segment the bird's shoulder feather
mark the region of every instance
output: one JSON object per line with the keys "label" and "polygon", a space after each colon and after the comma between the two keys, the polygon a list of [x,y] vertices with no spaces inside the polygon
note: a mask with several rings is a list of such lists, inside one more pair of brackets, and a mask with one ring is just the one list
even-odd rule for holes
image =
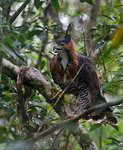
{"label": "bird's shoulder feather", "polygon": [[90,91],[95,92],[100,90],[100,81],[95,69],[93,65],[90,61],[86,56],[79,55],[79,62],[78,69],[80,68],[83,63],[84,63],[84,65],[81,70],[80,73],[81,74],[83,75],[84,80],[86,83]]}
{"label": "bird's shoulder feather", "polygon": [[50,68],[52,76],[55,82],[57,78],[58,79],[62,82],[64,82],[64,78],[65,76],[68,81],[72,79],[73,79],[73,78],[77,72],[78,63],[78,59],[70,62],[69,63],[66,68],[65,71],[63,68],[60,62],[61,61],[59,56],[58,54],[54,56],[50,63]]}

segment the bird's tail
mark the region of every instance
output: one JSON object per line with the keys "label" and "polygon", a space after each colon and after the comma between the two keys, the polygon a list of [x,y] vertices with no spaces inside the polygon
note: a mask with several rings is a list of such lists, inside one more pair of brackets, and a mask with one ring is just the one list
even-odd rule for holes
{"label": "bird's tail", "polygon": [[[91,114],[91,118],[95,121],[102,120],[105,118],[106,118],[107,122],[113,125],[117,124],[118,121],[117,120],[114,114],[113,113],[112,109],[109,107],[109,108],[102,110],[97,111]],[[92,100],[91,107],[101,104],[106,103],[108,102],[106,100],[101,94],[100,92],[99,94],[97,94],[92,97]]]}

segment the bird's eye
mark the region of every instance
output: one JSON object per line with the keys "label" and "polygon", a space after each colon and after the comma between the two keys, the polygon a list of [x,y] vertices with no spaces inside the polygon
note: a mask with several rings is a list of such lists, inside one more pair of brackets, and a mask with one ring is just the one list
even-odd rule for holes
{"label": "bird's eye", "polygon": [[65,47],[65,43],[63,43],[59,44],[63,47]]}

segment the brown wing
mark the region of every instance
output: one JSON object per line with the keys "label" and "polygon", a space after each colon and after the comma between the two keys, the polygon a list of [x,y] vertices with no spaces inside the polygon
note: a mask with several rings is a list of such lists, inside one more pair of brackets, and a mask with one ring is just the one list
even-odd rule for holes
{"label": "brown wing", "polygon": [[[96,72],[93,65],[92,64],[86,57],[82,56],[80,56],[79,59],[79,69],[80,67],[84,62],[85,64],[82,69],[81,72],[81,73],[83,76],[85,83],[86,81],[87,86],[90,91],[91,95],[91,98],[92,106],[94,106],[98,104],[105,103],[107,102],[105,98],[102,95],[100,91],[100,81]],[[100,110],[98,113],[98,111],[92,114],[91,113],[93,121],[94,120],[97,120],[103,118],[105,115],[106,117],[108,122],[110,122],[112,124],[117,124],[117,120],[112,111],[111,108],[107,108],[106,110],[100,112]]]}
{"label": "brown wing", "polygon": [[79,65],[78,70],[84,62],[84,64],[85,64],[80,72],[81,75],[82,73],[85,83],[86,81],[86,83],[88,87],[91,92],[92,93],[96,93],[100,91],[100,81],[94,67],[90,61],[84,56],[79,56]]}
{"label": "brown wing", "polygon": [[55,83],[60,84],[56,82],[58,81],[56,79],[62,80],[63,74],[64,74],[62,69],[59,63],[58,64],[58,60],[59,58],[57,54],[56,56],[54,56],[50,63],[50,70],[52,75],[53,81],[54,79]]}

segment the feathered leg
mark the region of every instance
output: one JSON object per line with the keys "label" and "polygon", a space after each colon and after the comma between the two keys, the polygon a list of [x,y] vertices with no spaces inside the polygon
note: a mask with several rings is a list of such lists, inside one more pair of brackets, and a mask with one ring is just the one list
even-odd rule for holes
{"label": "feathered leg", "polygon": [[82,89],[77,98],[77,106],[75,110],[75,114],[79,114],[83,112],[81,111],[88,107],[91,103],[91,95],[89,90],[85,87],[84,89],[83,87],[83,91]]}

